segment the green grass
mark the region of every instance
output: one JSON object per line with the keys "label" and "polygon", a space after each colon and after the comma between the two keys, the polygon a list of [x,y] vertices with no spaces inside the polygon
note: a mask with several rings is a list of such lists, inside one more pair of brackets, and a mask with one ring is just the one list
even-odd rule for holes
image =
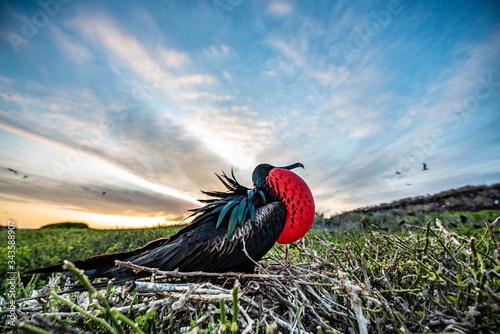
{"label": "green grass", "polygon": [[[178,231],[180,227],[159,227],[146,229],[123,229],[107,230],[85,229],[23,229],[15,230],[15,258],[16,270],[22,273],[31,270],[60,263],[64,260],[75,260],[102,253],[111,253],[121,251],[130,251],[152,240],[163,237],[168,237]],[[3,283],[5,275],[8,270],[7,263],[8,247],[7,243],[8,229],[0,229],[0,238],[0,277]]]}
{"label": "green grass", "polygon": [[488,219],[493,221],[496,217],[500,216],[500,210],[485,210],[477,212],[460,211],[431,213],[426,213],[420,212],[413,214],[408,214],[402,210],[394,209],[385,211],[377,212],[369,214],[363,213],[349,212],[326,218],[322,215],[318,215],[314,226],[326,228],[330,233],[337,235],[342,235],[348,232],[358,232],[356,231],[368,232],[375,226],[381,230],[387,232],[399,232],[408,230],[412,226],[421,226],[430,219],[440,219],[446,228],[452,230],[464,230],[484,227],[483,220]]}
{"label": "green grass", "polygon": [[[431,333],[500,332],[500,226],[492,226],[492,234],[487,230],[483,221],[500,215],[498,211],[486,211],[481,213],[455,212],[409,218],[403,223],[390,221],[388,216],[369,221],[362,217],[347,223],[360,228],[345,229],[343,233],[329,233],[331,227],[318,224],[319,229],[310,231],[305,238],[288,247],[289,261],[283,264],[285,246],[276,244],[263,261],[263,278],[227,277],[217,279],[204,277],[192,278],[158,277],[157,282],[177,284],[189,281],[189,289],[183,292],[119,292],[118,288],[110,286],[98,296],[89,288],[95,300],[81,309],[80,293],[58,296],[53,293],[64,288],[60,285],[51,286],[52,297],[40,304],[36,303],[37,313],[24,312],[22,329],[33,332],[43,329],[50,331],[59,326],[67,326],[93,332],[136,333],[178,333],[182,329],[191,333],[284,332],[362,333],[365,329],[371,333]],[[51,231],[45,236],[40,230],[18,231],[20,248],[37,241],[32,248],[43,247],[43,255],[30,249],[32,258],[26,261],[26,269],[32,269],[56,256],[64,256],[72,245],[75,259],[102,252],[132,249],[168,231],[151,230],[87,231],[90,235],[83,236],[75,231]],[[17,298],[28,297],[38,282],[23,283],[18,277],[15,283]],[[78,250],[87,252],[84,246],[98,248],[89,253],[77,254]],[[392,225],[400,231],[388,233],[383,229]],[[50,314],[60,314],[59,321]],[[214,290],[212,294],[197,291]],[[441,228],[436,222],[437,217],[442,223]],[[155,303],[155,307],[141,307]],[[18,254],[20,264],[24,262]]]}

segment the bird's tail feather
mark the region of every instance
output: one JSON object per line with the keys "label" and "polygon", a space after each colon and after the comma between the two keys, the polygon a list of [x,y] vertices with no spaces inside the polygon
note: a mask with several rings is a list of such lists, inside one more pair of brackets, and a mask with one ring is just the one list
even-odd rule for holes
{"label": "bird's tail feather", "polygon": [[[71,261],[78,268],[84,270],[84,272],[89,278],[104,277],[112,278],[113,277],[120,277],[137,278],[138,275],[133,275],[131,271],[124,268],[115,267],[115,260],[128,261],[132,260],[135,257],[162,245],[169,240],[165,238],[161,238],[150,242],[143,246],[129,252],[122,252],[107,254],[95,255],[81,260]],[[62,264],[45,267],[26,272],[26,274],[46,273],[63,272],[63,264]]]}
{"label": "bird's tail feather", "polygon": [[[121,253],[117,253],[107,254],[92,256],[82,260],[73,261],[73,264],[78,268],[84,270],[85,275],[89,276],[91,278],[100,277],[101,273],[114,266],[116,260],[122,260],[130,255],[131,252],[123,252]],[[41,268],[26,272],[26,274],[49,273],[61,272],[65,271],[62,264],[52,266]]]}

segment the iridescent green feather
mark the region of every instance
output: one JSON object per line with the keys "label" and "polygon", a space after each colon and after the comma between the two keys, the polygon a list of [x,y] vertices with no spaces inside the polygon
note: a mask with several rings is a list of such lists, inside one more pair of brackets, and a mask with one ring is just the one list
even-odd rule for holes
{"label": "iridescent green feather", "polygon": [[225,216],[234,206],[238,204],[238,201],[237,201],[233,199],[233,200],[227,203],[222,209],[219,215],[216,225],[216,229],[219,227]]}
{"label": "iridescent green feather", "polygon": [[256,212],[255,207],[254,205],[250,205],[249,208],[250,213],[250,217],[253,224],[256,220]]}
{"label": "iridescent green feather", "polygon": [[195,212],[187,218],[194,216],[198,216],[195,220],[200,219],[198,221],[217,217],[216,228],[219,228],[223,221],[227,219],[227,238],[230,239],[238,226],[242,226],[249,218],[251,222],[256,222],[256,205],[261,206],[267,203],[265,194],[263,190],[258,188],[250,189],[240,185],[235,178],[233,171],[231,171],[231,177],[223,173],[217,176],[229,192],[220,192],[216,191],[210,192],[202,192],[213,198],[200,201],[208,203],[200,208],[191,211]]}
{"label": "iridescent green feather", "polygon": [[246,205],[246,199],[243,199],[239,204],[239,205],[234,207],[228,222],[228,231],[227,238],[229,239],[232,235],[236,227],[242,224],[242,220],[244,219],[244,213]]}
{"label": "iridescent green feather", "polygon": [[241,196],[233,198],[224,206],[219,215],[217,222],[216,228],[218,228],[220,224],[229,213],[230,212],[228,223],[228,228],[227,239],[231,238],[235,230],[238,226],[242,226],[248,218],[254,223],[256,219],[256,211],[255,202],[261,198],[265,201],[265,196],[261,190],[253,189],[248,191],[248,193],[246,197]]}

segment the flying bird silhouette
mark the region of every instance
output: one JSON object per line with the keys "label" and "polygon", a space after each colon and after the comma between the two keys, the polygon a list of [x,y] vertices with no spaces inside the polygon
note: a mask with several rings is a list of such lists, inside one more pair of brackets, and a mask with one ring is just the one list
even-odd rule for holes
{"label": "flying bird silhouette", "polygon": [[23,178],[24,179],[28,178],[28,175],[24,175]]}
{"label": "flying bird silhouette", "polygon": [[422,170],[424,171],[428,170],[427,165],[426,163],[422,163],[423,165],[423,169]]}
{"label": "flying bird silhouette", "polygon": [[[217,176],[228,191],[202,191],[210,198],[202,201],[205,205],[195,210],[190,217],[194,217],[193,221],[170,238],[163,238],[152,241],[134,251],[92,256],[83,260],[73,261],[77,267],[84,270],[85,274],[91,278],[98,277],[117,278],[121,280],[146,276],[150,273],[134,273],[131,269],[115,266],[115,260],[129,261],[134,264],[168,271],[177,270],[184,272],[196,271],[217,272],[237,271],[242,272],[252,272],[255,267],[255,262],[260,260],[273,246],[276,242],[284,244],[292,243],[304,236],[314,222],[315,204],[311,191],[305,182],[291,170],[303,166],[300,162],[283,167],[277,167],[267,164],[259,164],[252,173],[253,189],[242,186],[236,179],[232,171],[230,176],[223,173]],[[62,271],[62,264],[35,270],[28,273],[45,273]]]}
{"label": "flying bird silhouette", "polygon": [[104,190],[101,195],[102,196],[104,196],[106,193]]}
{"label": "flying bird silhouette", "polygon": [[18,175],[18,172],[15,170],[11,168],[6,168],[7,170],[15,174],[16,175]]}
{"label": "flying bird silhouette", "polygon": [[398,175],[401,175],[401,172],[398,171],[394,172]]}

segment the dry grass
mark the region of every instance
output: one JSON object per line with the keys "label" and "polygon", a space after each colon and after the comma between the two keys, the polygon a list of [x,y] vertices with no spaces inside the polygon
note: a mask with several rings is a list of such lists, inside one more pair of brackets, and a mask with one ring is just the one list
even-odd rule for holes
{"label": "dry grass", "polygon": [[285,248],[281,246],[274,248],[268,259],[259,266],[258,274],[247,275],[236,273],[217,274],[165,272],[144,268],[134,268],[153,271],[153,280],[139,280],[120,287],[108,286],[106,290],[96,291],[81,274],[68,263],[68,267],[87,288],[88,292],[59,295],[55,292],[65,288],[55,281],[46,287],[49,297],[21,302],[17,313],[17,329],[35,333],[53,332],[76,333],[90,332],[139,333],[226,333],[282,332],[287,333],[417,333],[438,332],[461,333],[478,332],[489,333],[500,332],[500,247],[498,243],[498,223],[485,222],[485,227],[468,236],[460,236],[447,230],[437,221],[428,222],[424,228],[414,227],[407,234],[389,235],[375,231],[362,235],[348,235],[341,239],[324,234],[314,233],[288,249],[288,263],[283,261]]}

